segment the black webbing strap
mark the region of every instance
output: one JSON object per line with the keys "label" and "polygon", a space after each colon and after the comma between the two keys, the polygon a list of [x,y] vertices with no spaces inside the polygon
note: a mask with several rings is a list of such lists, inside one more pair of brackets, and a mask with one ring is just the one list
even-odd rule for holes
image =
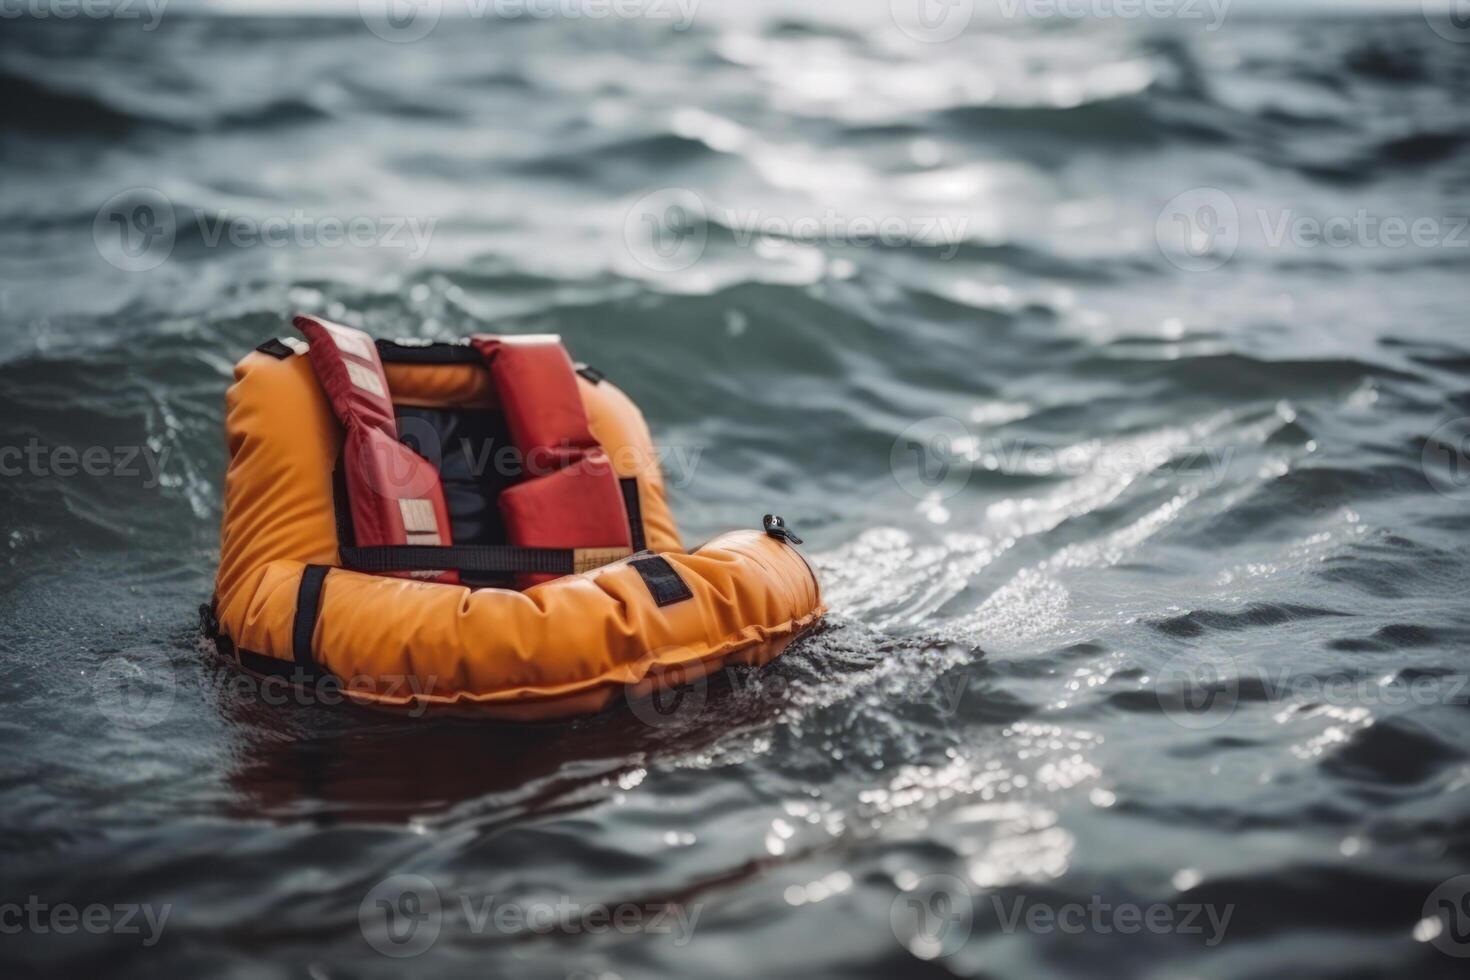
{"label": "black webbing strap", "polygon": [[484,364],[484,358],[478,349],[465,343],[448,343],[444,342],[418,343],[379,339],[375,342],[381,362],[387,363],[426,364],[442,364],[461,363]]}
{"label": "black webbing strap", "polygon": [[317,565],[307,565],[302,575],[298,591],[295,615],[292,630],[292,645],[294,658],[298,665],[309,670],[316,669],[312,649],[312,639],[319,612],[323,583],[331,566]]}
{"label": "black webbing strap", "polygon": [[645,533],[641,511],[638,482],[636,476],[619,480],[631,533],[632,551],[638,552],[646,549]]}
{"label": "black webbing strap", "polygon": [[629,563],[639,574],[655,600],[657,606],[661,607],[693,598],[692,592],[670,563],[660,555],[633,560]]}
{"label": "black webbing strap", "polygon": [[571,549],[559,549],[480,545],[425,546],[402,546],[343,547],[339,549],[343,566],[353,570],[369,573],[454,570],[473,573],[533,573],[567,575],[575,573],[575,552]]}

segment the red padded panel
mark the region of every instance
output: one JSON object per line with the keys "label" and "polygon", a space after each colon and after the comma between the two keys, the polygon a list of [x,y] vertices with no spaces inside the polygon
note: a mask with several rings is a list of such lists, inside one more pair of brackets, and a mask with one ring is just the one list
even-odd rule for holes
{"label": "red padded panel", "polygon": [[380,429],[396,439],[396,423],[385,375],[373,340],[364,332],[309,316],[297,315],[292,322],[310,343],[309,357],[314,370],[327,395],[335,413],[345,426],[361,425]]}
{"label": "red padded panel", "polygon": [[557,336],[552,335],[517,337],[475,337],[472,342],[485,356],[510,434],[521,455],[527,478],[539,477],[579,458],[583,451],[596,447],[583,407],[574,366]]}
{"label": "red padded panel", "polygon": [[[631,535],[617,478],[607,457],[598,448],[554,473],[525,481],[502,492],[499,503],[510,543],[517,546],[555,548],[631,548]],[[519,578],[523,587],[553,579],[554,575],[527,575]]]}
{"label": "red padded panel", "polygon": [[[438,471],[432,464],[398,441],[396,420],[381,362],[371,337],[360,331],[307,316],[296,316],[294,324],[310,342],[309,359],[335,413],[346,429],[342,462],[356,545],[361,546],[406,545],[452,545],[451,525]],[[400,572],[396,575],[458,584],[459,573],[449,570],[442,572]]]}

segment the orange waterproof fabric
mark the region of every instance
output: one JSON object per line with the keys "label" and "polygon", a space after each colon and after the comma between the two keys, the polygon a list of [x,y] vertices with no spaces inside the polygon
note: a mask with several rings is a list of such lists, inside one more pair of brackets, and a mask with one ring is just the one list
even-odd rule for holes
{"label": "orange waterproof fabric", "polygon": [[[642,414],[615,385],[578,380],[591,429],[619,477],[637,476],[647,547],[670,561],[694,598],[658,608],[642,577],[624,561],[517,592],[367,575],[335,567],[326,577],[311,647],[315,662],[345,682],[349,697],[382,707],[424,707],[518,719],[551,718],[594,711],[616,696],[645,694],[674,681],[689,681],[731,662],[760,663],[778,654],[795,634],[814,623],[823,611],[818,584],[803,557],[791,546],[755,531],[729,533],[686,555],[667,502],[657,458]],[[331,483],[343,436],[306,356],[275,357],[254,352],[238,363],[227,397],[226,427],[229,455],[215,605],[219,628],[236,650],[293,662],[292,631],[301,576],[307,564],[340,566]],[[492,407],[496,399],[486,369],[477,365],[386,364],[385,371],[395,404]]]}

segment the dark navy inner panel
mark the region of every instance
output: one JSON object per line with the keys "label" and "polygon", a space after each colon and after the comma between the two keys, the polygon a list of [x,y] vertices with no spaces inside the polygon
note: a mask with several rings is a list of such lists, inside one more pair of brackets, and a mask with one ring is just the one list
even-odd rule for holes
{"label": "dark navy inner panel", "polygon": [[[440,474],[455,544],[502,545],[508,541],[497,503],[500,492],[520,479],[519,464],[501,412],[395,406],[400,440],[437,466]],[[501,581],[467,582],[476,585],[501,585]]]}

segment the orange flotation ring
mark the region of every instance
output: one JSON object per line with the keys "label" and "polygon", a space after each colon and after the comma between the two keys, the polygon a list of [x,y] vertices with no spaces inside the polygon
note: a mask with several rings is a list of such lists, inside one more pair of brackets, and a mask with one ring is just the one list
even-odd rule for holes
{"label": "orange flotation ring", "polygon": [[816,577],[781,518],[767,516],[760,531],[735,531],[686,553],[666,501],[658,459],[642,415],[626,395],[592,369],[573,364],[557,337],[476,336],[459,343],[388,342],[316,317],[297,316],[294,323],[307,340],[271,340],[240,361],[227,397],[228,466],[216,594],[201,615],[220,653],[253,673],[336,679],[343,697],[382,708],[536,721],[595,712],[615,698],[639,698],[707,675],[731,663],[761,664],[776,656],[824,613]]}

